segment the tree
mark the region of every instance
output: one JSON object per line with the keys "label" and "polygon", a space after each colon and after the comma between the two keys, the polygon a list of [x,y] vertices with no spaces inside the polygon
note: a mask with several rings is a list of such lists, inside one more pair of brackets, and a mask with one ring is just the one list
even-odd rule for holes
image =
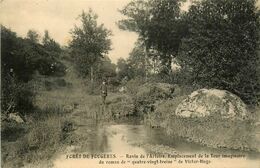
{"label": "tree", "polygon": [[15,33],[1,25],[1,43],[2,41],[1,50],[1,106],[4,114],[15,111],[18,112],[23,113],[31,111],[33,108],[33,102],[34,94],[29,81],[33,79],[33,74],[37,71],[42,75],[52,75],[63,74],[64,76],[65,70],[65,66],[55,59],[51,57],[48,51],[40,44],[30,39],[26,38],[17,37],[16,33]]}
{"label": "tree", "polygon": [[35,43],[39,43],[40,35],[34,30],[29,30],[27,33],[27,38],[33,42]]}
{"label": "tree", "polygon": [[81,15],[79,15],[79,17],[81,21],[81,25],[79,26],[75,26],[73,30],[71,32],[72,36],[72,40],[70,44],[70,47],[76,64],[79,71],[84,77],[90,74],[91,82],[93,85],[94,75],[94,64],[99,60],[104,57],[105,53],[106,55],[110,49],[111,43],[109,36],[113,34],[109,30],[105,28],[103,24],[99,25],[97,24],[97,20],[98,16],[92,12],[91,8],[88,13],[87,13],[83,11]]}
{"label": "tree", "polygon": [[44,31],[44,36],[42,41],[43,45],[47,44],[50,40],[51,39],[49,33],[49,31],[47,30]]}
{"label": "tree", "polygon": [[139,77],[143,76],[143,77],[147,75],[148,69],[148,61],[145,54],[146,54],[144,50],[145,50],[144,46],[140,45],[141,44],[136,43],[136,45],[132,51],[130,52],[129,57],[127,60],[127,62],[133,74],[133,78],[134,77],[140,76]]}
{"label": "tree", "polygon": [[[27,112],[32,109],[33,105],[33,101],[34,95],[32,91],[27,82],[32,79],[32,76],[35,70],[35,66],[32,66],[34,60],[28,54],[24,52],[26,47],[32,43],[30,41],[17,37],[15,33],[1,25],[1,43],[2,41],[1,50],[1,106],[2,114],[6,115],[11,112],[16,111],[22,113]],[[27,53],[30,53],[35,56],[39,56],[31,51]]]}
{"label": "tree", "polygon": [[59,57],[59,56],[61,52],[61,48],[59,44],[53,39],[50,36],[48,30],[45,30],[44,32],[44,36],[42,42],[44,47],[49,53],[52,57]]}
{"label": "tree", "polygon": [[259,18],[254,0],[204,0],[193,4],[187,14],[188,26],[189,27],[188,36],[183,39],[182,44],[178,58],[183,69],[187,70],[192,78],[193,83],[205,87],[225,89],[230,91],[240,96],[246,103],[256,103],[259,97],[260,85],[258,81],[256,69],[259,65],[259,56],[257,56],[257,52],[259,36]]}
{"label": "tree", "polygon": [[143,1],[139,0],[133,0],[124,8],[120,12],[128,18],[119,21],[119,28],[126,30],[134,31],[138,33],[141,39],[146,47],[146,50],[150,49],[155,50],[162,53],[157,55],[170,72],[171,68],[171,63],[173,58],[177,55],[181,40],[186,32],[186,23],[182,19],[180,9],[181,4],[185,0],[147,0]]}
{"label": "tree", "polygon": [[115,77],[116,75],[116,65],[112,63],[109,57],[108,56],[104,56],[104,58],[100,59],[101,60],[97,62],[98,65],[97,66],[95,74],[96,74],[96,78],[100,80],[101,83],[102,78],[108,79],[109,78]]}
{"label": "tree", "polygon": [[[160,62],[156,59],[157,57],[157,52],[149,50],[149,52],[145,52],[145,47],[139,39],[135,44],[135,46],[131,52],[130,53],[128,58],[126,59],[120,58],[117,63],[118,73],[118,78],[121,80],[127,77],[128,80],[135,78],[141,78],[146,77],[145,81],[147,81],[150,76],[159,72],[161,67]],[[150,55],[147,58],[146,55]]]}
{"label": "tree", "polygon": [[120,81],[123,79],[127,78],[128,79],[132,79],[134,77],[132,69],[127,62],[128,61],[122,58],[119,58],[117,62],[118,73],[117,75]]}

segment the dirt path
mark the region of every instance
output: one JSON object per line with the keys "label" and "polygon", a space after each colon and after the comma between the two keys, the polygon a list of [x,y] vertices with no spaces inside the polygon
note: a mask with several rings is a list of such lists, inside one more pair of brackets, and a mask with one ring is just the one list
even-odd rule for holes
{"label": "dirt path", "polygon": [[[66,158],[69,157],[76,157],[76,154],[83,154],[98,153],[96,154],[112,153],[117,155],[117,159],[113,161],[124,159],[126,154],[146,154],[150,152],[155,153],[170,153],[174,154],[176,152],[183,153],[187,153],[187,151],[192,151],[196,153],[201,152],[206,152],[210,153],[216,151],[199,145],[185,142],[177,139],[174,140],[166,135],[164,135],[162,130],[150,129],[139,123],[125,121],[121,122],[114,121],[112,118],[103,117],[103,119],[97,118],[96,115],[101,113],[101,99],[99,95],[88,95],[85,81],[78,78],[72,68],[64,78],[67,82],[71,82],[71,87],[66,87],[51,91],[43,92],[41,96],[38,97],[38,103],[47,105],[53,103],[63,108],[67,108],[70,112],[67,118],[67,121],[72,124],[72,129],[68,134],[63,150],[57,153],[47,162],[45,161],[37,165],[33,164],[24,167],[39,167],[43,168],[52,167],[58,168],[75,167],[90,168],[97,167],[97,160],[78,159]],[[232,160],[225,160],[225,162],[230,163],[238,167],[245,166],[254,168],[260,162],[255,160],[239,162]],[[162,167],[169,167],[178,166],[178,164],[173,164]],[[109,95],[112,97],[118,95],[115,93]],[[115,165],[112,167],[122,167],[122,165]],[[140,166],[128,165],[128,167],[138,167]],[[145,165],[149,167],[152,165]],[[217,162],[215,164],[219,166]]]}

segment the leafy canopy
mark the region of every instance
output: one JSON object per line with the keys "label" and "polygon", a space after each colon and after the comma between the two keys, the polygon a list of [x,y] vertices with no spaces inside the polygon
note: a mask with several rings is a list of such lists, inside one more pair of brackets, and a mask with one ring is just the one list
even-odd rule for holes
{"label": "leafy canopy", "polygon": [[126,30],[137,32],[144,43],[148,49],[154,49],[162,53],[157,56],[162,60],[170,65],[173,57],[175,57],[178,52],[179,47],[181,39],[185,34],[185,25],[182,21],[181,17],[180,4],[185,1],[183,0],[132,0],[128,5],[123,8],[120,12],[128,18],[124,19],[118,22],[119,28]]}
{"label": "leafy canopy", "polygon": [[255,103],[259,94],[259,83],[256,70],[259,65],[259,57],[257,54],[259,35],[259,17],[254,0],[204,0],[193,4],[186,16],[188,27],[188,35],[182,40],[182,44],[178,58],[180,61],[182,67],[188,71],[193,82],[194,83],[204,87],[209,87],[225,89],[237,94],[245,101],[249,103]]}
{"label": "leafy canopy", "polygon": [[98,26],[97,20],[98,16],[90,9],[87,13],[83,11],[81,15],[79,15],[79,18],[81,22],[81,26],[75,26],[73,30],[71,31],[72,39],[70,46],[72,53],[72,54],[77,65],[78,69],[82,74],[87,75],[89,72],[88,66],[89,67],[99,60],[104,57],[105,53],[106,55],[110,49],[111,44],[111,40],[108,38],[113,34],[109,30],[105,28],[103,24],[99,25]]}

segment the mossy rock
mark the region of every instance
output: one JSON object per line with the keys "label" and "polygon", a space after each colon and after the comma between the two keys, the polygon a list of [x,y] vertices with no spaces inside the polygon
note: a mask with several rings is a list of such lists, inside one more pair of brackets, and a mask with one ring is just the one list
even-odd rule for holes
{"label": "mossy rock", "polygon": [[190,95],[179,104],[175,112],[176,115],[182,117],[204,117],[214,115],[219,115],[223,118],[240,119],[246,119],[247,117],[248,112],[247,111],[246,106],[242,100],[237,96],[225,90],[211,89],[201,89],[191,93]]}

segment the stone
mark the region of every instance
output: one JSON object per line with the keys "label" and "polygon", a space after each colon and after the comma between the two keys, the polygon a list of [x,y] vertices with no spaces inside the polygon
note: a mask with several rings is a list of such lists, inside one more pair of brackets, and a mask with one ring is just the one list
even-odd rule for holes
{"label": "stone", "polygon": [[121,93],[125,93],[127,90],[125,86],[123,86],[119,88],[119,92]]}
{"label": "stone", "polygon": [[10,113],[8,116],[9,119],[12,120],[16,121],[18,123],[24,123],[24,121],[20,116],[18,113]]}
{"label": "stone", "polygon": [[223,118],[240,119],[244,120],[243,119],[247,118],[247,114],[248,114],[246,107],[244,103],[239,97],[232,93],[225,90],[211,89],[201,89],[191,93],[191,94],[178,105],[176,111],[175,109],[175,113],[177,116],[184,117],[204,117],[209,116],[215,114],[219,114]]}

